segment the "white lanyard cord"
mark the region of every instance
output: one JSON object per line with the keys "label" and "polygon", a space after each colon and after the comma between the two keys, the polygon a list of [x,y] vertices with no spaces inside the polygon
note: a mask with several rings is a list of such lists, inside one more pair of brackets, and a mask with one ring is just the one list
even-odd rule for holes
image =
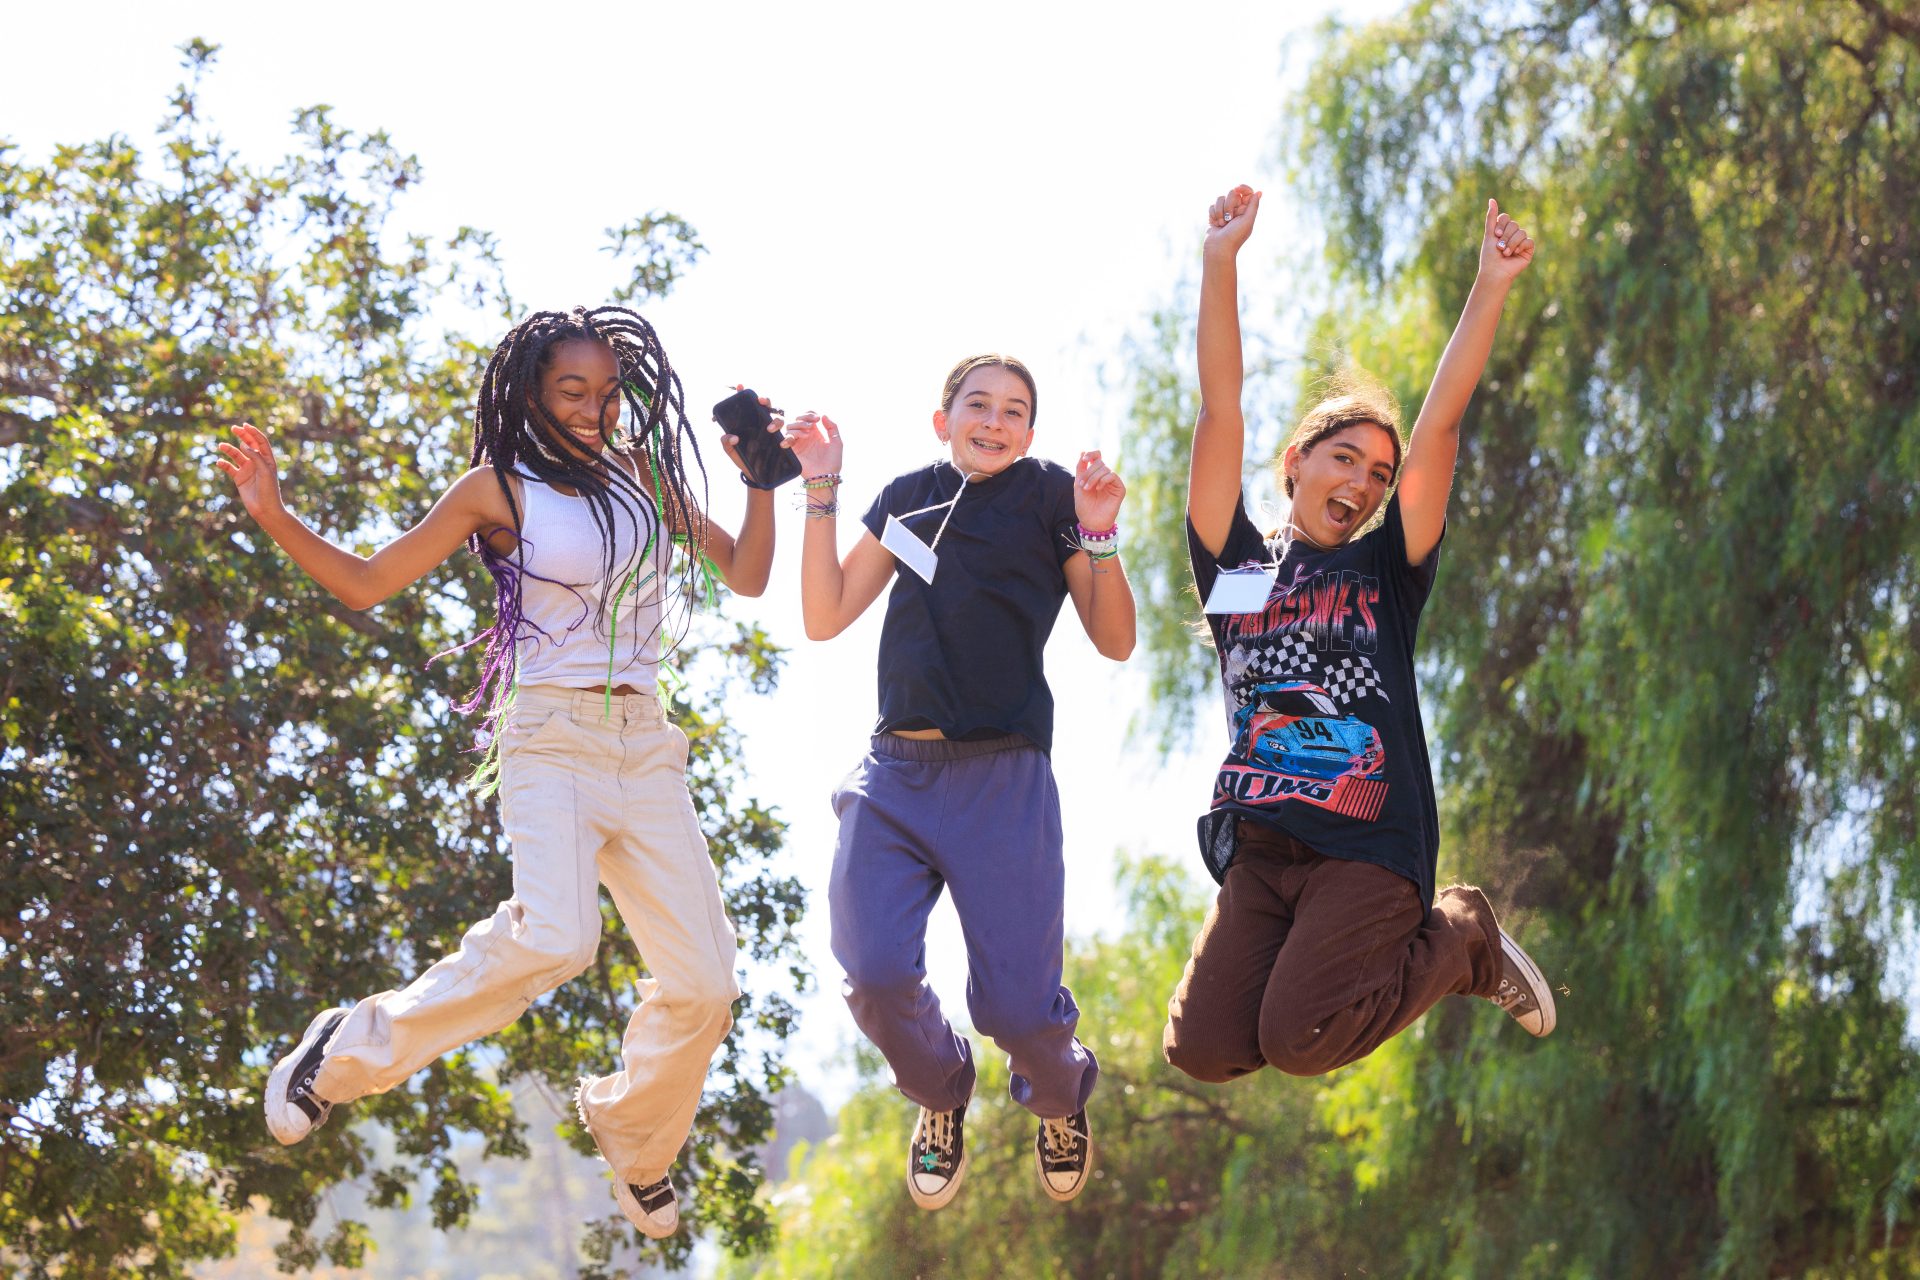
{"label": "white lanyard cord", "polygon": [[[928,544],[929,550],[937,549],[937,544],[953,514],[959,500],[966,490],[973,476],[961,471],[962,478],[960,486],[953,498],[945,502],[936,504],[903,514],[895,518],[903,522],[908,518],[946,508],[946,514],[934,536]],[[960,471],[956,464],[955,470]]]}

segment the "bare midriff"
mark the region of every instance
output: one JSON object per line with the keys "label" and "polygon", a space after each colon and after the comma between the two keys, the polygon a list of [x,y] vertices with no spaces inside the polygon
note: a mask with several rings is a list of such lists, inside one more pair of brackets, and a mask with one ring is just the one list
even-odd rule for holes
{"label": "bare midriff", "polygon": [[889,735],[912,740],[944,740],[946,736],[942,731],[936,728],[927,729],[895,730],[888,731]]}

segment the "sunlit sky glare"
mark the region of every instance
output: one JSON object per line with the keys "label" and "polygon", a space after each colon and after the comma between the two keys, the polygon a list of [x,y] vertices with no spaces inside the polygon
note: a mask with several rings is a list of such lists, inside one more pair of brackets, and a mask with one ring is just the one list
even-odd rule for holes
{"label": "sunlit sky glare", "polygon": [[[1007,350],[1033,366],[1040,390],[1035,453],[1065,462],[1096,446],[1128,476],[1122,397],[1111,390],[1125,337],[1195,269],[1206,204],[1239,180],[1268,189],[1251,255],[1268,261],[1302,233],[1274,136],[1286,95],[1302,82],[1314,28],[1331,8],[1360,21],[1398,6],[1386,3],[1012,4],[963,5],[620,4],[494,5],[147,3],[8,6],[0,136],[37,161],[54,145],[121,133],[146,146],[182,73],[177,46],[196,35],[222,46],[201,109],[244,160],[263,164],[288,152],[295,109],[325,102],[348,129],[383,129],[423,163],[424,180],[402,200],[397,229],[445,236],[464,224],[495,232],[515,300],[528,309],[600,304],[625,274],[603,251],[606,230],[654,209],[675,212],[695,225],[709,253],[669,298],[646,307],[683,379],[697,419],[736,382],[748,382],[786,409],[830,412],[847,438],[842,546],[881,483],[938,456],[929,421],[946,369],[974,351]],[[805,938],[819,984],[792,1055],[805,1083],[832,1103],[852,1085],[843,1049],[855,1036],[827,945],[826,884],[834,833],[827,795],[860,756],[872,721],[880,605],[836,641],[815,645],[801,634],[797,574],[801,519],[783,490],[773,588],[729,609],[760,620],[791,652],[778,694],[729,707],[744,730],[751,788],[792,823],[786,865],[811,892]],[[1221,742],[1165,760],[1129,727],[1142,702],[1141,673],[1098,657],[1067,606],[1046,657],[1057,704],[1055,762],[1067,835],[1069,932],[1111,930],[1121,914],[1112,881],[1116,849],[1171,853],[1203,881],[1192,840]],[[929,969],[951,1015],[965,1022],[965,963],[958,929],[944,903],[928,940]],[[1285,329],[1279,279],[1251,271],[1248,324]],[[715,454],[715,514],[736,529],[742,494]]]}

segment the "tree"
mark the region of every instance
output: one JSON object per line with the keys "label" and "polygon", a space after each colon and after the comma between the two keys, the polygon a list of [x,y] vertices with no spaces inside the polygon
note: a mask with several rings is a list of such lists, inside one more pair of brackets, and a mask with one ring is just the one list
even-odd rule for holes
{"label": "tree", "polygon": [[[255,420],[286,444],[288,490],[332,535],[361,543],[414,521],[465,463],[465,420],[489,348],[461,328],[514,315],[488,236],[465,228],[443,243],[395,232],[391,215],[421,168],[383,133],[354,133],[319,106],[296,116],[297,152],[268,168],[246,166],[198,115],[197,86],[216,50],[196,40],[152,157],[117,135],[28,164],[0,148],[0,686],[0,792],[9,871],[0,888],[0,1238],[38,1274],[174,1276],[229,1247],[235,1210],[257,1202],[293,1225],[282,1264],[352,1263],[366,1246],[354,1221],[315,1237],[316,1197],[342,1178],[369,1178],[375,1204],[399,1202],[418,1172],[431,1177],[435,1225],[457,1225],[473,1207],[471,1185],[449,1155],[457,1132],[481,1134],[489,1154],[525,1153],[502,1083],[531,1074],[565,1093],[583,1063],[612,1060],[638,971],[614,913],[595,969],[532,1010],[486,1051],[451,1054],[401,1088],[353,1109],[394,1136],[395,1162],[380,1161],[350,1124],[331,1125],[290,1154],[272,1145],[258,1118],[258,1094],[276,1047],[320,1003],[402,982],[511,890],[495,812],[462,784],[475,762],[472,726],[450,706],[478,677],[469,653],[427,669],[492,607],[489,580],[467,556],[373,613],[350,613],[317,588],[257,533],[209,460],[211,441],[235,420]],[[801,890],[767,868],[783,825],[743,791],[734,736],[718,706],[728,683],[771,689],[780,657],[758,630],[711,623],[671,706],[694,742],[690,779],[745,948],[804,987],[794,934]],[[777,990],[746,996],[686,1156],[703,1226],[732,1248],[766,1239],[751,1148],[764,1137],[794,1011]],[[685,221],[658,213],[612,233],[614,250],[639,256],[631,298],[662,293],[701,251]],[[610,1208],[586,1244],[603,1262],[626,1231]],[[686,1232],[655,1255],[684,1260]]]}
{"label": "tree", "polygon": [[[1536,232],[1541,260],[1513,301],[1465,434],[1440,582],[1423,624],[1424,681],[1447,832],[1442,871],[1486,884],[1563,988],[1560,1031],[1544,1045],[1517,1046],[1499,1021],[1438,1009],[1423,1030],[1330,1082],[1346,1159],[1372,1194],[1352,1212],[1315,1205],[1326,1223],[1347,1222],[1351,1265],[1407,1274],[1912,1276],[1920,1197],[1920,1064],[1911,1029],[1915,900],[1920,891],[1914,752],[1920,737],[1920,621],[1911,549],[1920,544],[1920,239],[1910,210],[1920,206],[1920,21],[1876,0],[1818,6],[1536,1],[1504,8],[1425,2],[1368,27],[1332,28],[1286,132],[1297,192],[1324,220],[1327,301],[1308,328],[1416,399],[1472,276],[1475,229],[1489,194]],[[1164,360],[1138,379],[1146,423],[1174,421],[1182,381]],[[1178,678],[1209,663],[1197,646],[1161,645],[1154,657]]]}
{"label": "tree", "polygon": [[[1316,1117],[1313,1091],[1250,1087],[1222,1090],[1194,1083],[1165,1066],[1159,1045],[1167,995],[1178,978],[1202,909],[1193,881],[1176,863],[1152,857],[1126,860],[1119,874],[1128,912],[1118,935],[1071,945],[1065,970],[1082,1012],[1079,1032],[1100,1058],[1102,1078],[1090,1110],[1096,1153],[1092,1182],[1076,1201],[1064,1207],[1045,1199],[1035,1181],[1033,1116],[1008,1098],[1005,1059],[987,1046],[966,1125],[970,1167],[955,1201],[932,1215],[913,1206],[905,1191],[905,1152],[913,1109],[887,1082],[878,1058],[868,1063],[870,1082],[841,1110],[838,1134],[808,1151],[794,1181],[777,1195],[782,1226],[777,1247],[767,1255],[732,1260],[727,1275],[796,1278],[881,1274],[988,1280],[1006,1276],[1143,1278],[1250,1274],[1245,1263],[1266,1257],[1274,1235],[1288,1233],[1287,1221],[1245,1216],[1241,1182],[1321,1205],[1338,1204],[1353,1192],[1348,1173],[1315,1157],[1316,1143],[1333,1139]],[[1317,1239],[1293,1251],[1288,1274],[1329,1274],[1330,1254]]]}

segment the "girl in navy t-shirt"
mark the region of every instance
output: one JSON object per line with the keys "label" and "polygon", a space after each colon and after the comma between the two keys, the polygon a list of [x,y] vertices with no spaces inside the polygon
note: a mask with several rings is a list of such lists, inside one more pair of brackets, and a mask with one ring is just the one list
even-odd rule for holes
{"label": "girl in navy t-shirt", "polygon": [[1532,260],[1533,241],[1489,200],[1476,281],[1403,452],[1392,398],[1358,379],[1309,411],[1283,451],[1281,483],[1291,504],[1284,528],[1265,537],[1247,516],[1242,488],[1244,434],[1236,259],[1254,224],[1261,197],[1244,185],[1213,202],[1205,245],[1198,337],[1201,407],[1195,427],[1188,509],[1189,553],[1220,661],[1230,744],[1199,832],[1202,856],[1221,887],[1170,1005],[1164,1045],[1168,1061],[1196,1079],[1220,1083],[1269,1065],[1295,1075],[1319,1075],[1365,1056],[1449,993],[1493,999],[1535,1036],[1548,1035],[1556,1021],[1552,995],[1537,966],[1503,930],[1481,890],[1456,884],[1433,896],[1439,830],[1412,660],[1419,617],[1435,581],[1463,414],[1486,361],[1509,288]]}
{"label": "girl in navy t-shirt", "polygon": [[1079,1011],[1062,984],[1064,870],[1058,797],[1050,766],[1054,709],[1042,668],[1042,651],[1062,605],[1069,598],[1097,651],[1117,661],[1129,656],[1135,637],[1134,601],[1118,556],[1117,516],[1126,488],[1095,451],[1081,454],[1074,471],[1025,455],[1033,440],[1038,395],[1027,367],[1007,356],[983,355],[959,362],[946,380],[932,427],[947,456],[891,481],[866,512],[862,534],[842,560],[834,522],[842,443],[831,420],[804,414],[787,428],[810,498],[803,550],[802,600],[807,635],[818,641],[838,635],[890,587],[879,651],[879,714],[870,750],[832,798],[840,824],[829,894],[833,953],[847,974],[844,990],[855,1021],[886,1057],[900,1091],[920,1108],[908,1149],[908,1189],[916,1205],[935,1210],[952,1200],[968,1164],[962,1124],[975,1077],[971,1046],[949,1023],[925,977],[924,940],[928,915],[943,890],[951,894],[969,952],[968,1004],[975,1028],[1008,1052],[1012,1098],[1036,1116],[1035,1167],[1043,1191],[1057,1201],[1072,1200],[1087,1183],[1092,1147],[1086,1108],[1099,1072],[1093,1053],[1074,1035]]}

